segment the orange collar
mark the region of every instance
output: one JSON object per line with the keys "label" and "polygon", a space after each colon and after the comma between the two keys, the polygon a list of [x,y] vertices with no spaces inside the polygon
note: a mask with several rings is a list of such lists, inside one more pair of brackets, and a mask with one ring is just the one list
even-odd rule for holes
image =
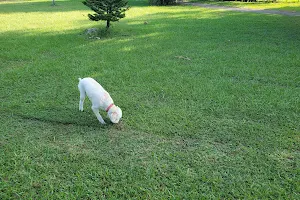
{"label": "orange collar", "polygon": [[106,111],[107,113],[114,104],[113,103],[111,104],[107,107]]}

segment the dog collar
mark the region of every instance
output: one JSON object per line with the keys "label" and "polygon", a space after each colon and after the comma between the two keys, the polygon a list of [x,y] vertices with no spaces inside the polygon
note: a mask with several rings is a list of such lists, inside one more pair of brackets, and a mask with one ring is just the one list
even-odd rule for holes
{"label": "dog collar", "polygon": [[107,113],[114,104],[113,103],[111,104],[107,107],[106,111]]}

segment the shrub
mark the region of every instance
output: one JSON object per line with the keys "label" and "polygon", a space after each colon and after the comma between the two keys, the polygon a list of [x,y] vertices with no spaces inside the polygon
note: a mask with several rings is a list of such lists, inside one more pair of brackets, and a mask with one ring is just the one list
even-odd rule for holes
{"label": "shrub", "polygon": [[163,6],[168,5],[172,5],[176,3],[178,1],[176,0],[148,0],[149,4],[152,5],[162,5]]}

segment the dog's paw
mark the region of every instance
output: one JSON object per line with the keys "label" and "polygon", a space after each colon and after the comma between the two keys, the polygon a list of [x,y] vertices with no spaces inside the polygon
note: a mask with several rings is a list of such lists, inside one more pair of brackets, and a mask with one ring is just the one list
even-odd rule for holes
{"label": "dog's paw", "polygon": [[107,123],[104,121],[99,123],[101,123],[101,124],[105,125]]}
{"label": "dog's paw", "polygon": [[83,111],[83,108],[79,108],[79,111]]}

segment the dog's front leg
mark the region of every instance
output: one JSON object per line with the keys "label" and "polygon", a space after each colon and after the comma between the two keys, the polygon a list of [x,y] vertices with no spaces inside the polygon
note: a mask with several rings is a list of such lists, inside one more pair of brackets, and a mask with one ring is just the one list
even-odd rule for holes
{"label": "dog's front leg", "polygon": [[83,106],[86,94],[85,95],[85,91],[81,90],[80,89],[80,94],[79,109],[81,111],[83,111]]}
{"label": "dog's front leg", "polygon": [[100,123],[105,124],[106,124],[102,117],[101,116],[99,112],[99,109],[95,107],[92,106],[92,109],[93,111]]}

